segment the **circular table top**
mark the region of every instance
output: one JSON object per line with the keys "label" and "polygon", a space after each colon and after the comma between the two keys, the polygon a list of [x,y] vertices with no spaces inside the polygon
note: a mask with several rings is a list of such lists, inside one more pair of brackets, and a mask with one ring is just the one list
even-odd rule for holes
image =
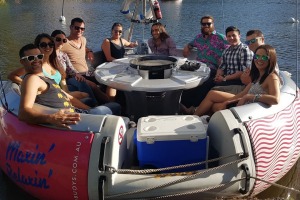
{"label": "circular table top", "polygon": [[127,58],[117,59],[112,62],[107,62],[100,65],[96,68],[95,73],[94,71],[96,80],[101,83],[116,89],[124,91],[136,91],[155,92],[159,92],[175,90],[184,89],[189,89],[200,85],[209,78],[210,72],[210,68],[204,63],[200,63],[201,65],[199,69],[195,71],[190,71],[180,70],[179,67],[188,59],[180,57],[174,57],[178,59],[176,67],[172,69],[171,77],[164,79],[145,79],[140,76],[137,69],[130,67],[129,61],[136,56],[132,56]]}

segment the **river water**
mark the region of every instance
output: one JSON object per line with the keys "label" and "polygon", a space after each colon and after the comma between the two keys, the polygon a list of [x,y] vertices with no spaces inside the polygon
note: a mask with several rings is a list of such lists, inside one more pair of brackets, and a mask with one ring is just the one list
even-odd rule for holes
{"label": "river water", "polygon": [[[176,1],[160,1],[163,18],[161,22],[166,25],[166,29],[175,41],[178,47],[182,47],[192,39],[200,30],[199,20],[201,16],[209,14],[215,17],[215,26],[218,32],[224,33],[226,27],[233,25],[238,27],[241,31],[241,35],[244,41],[246,32],[250,29],[259,29],[263,31],[267,43],[275,47],[277,52],[279,65],[281,70],[289,71],[292,75],[293,80],[297,81],[299,87],[297,64],[297,44],[299,48],[299,45],[297,41],[298,23],[290,23],[290,17],[297,18],[297,12],[298,4],[297,0],[211,0],[178,0]],[[129,28],[130,22],[119,12],[123,1],[121,0],[65,0],[63,14],[66,18],[66,22],[62,23],[58,20],[62,14],[62,0],[0,0],[0,69],[5,80],[6,73],[19,66],[18,55],[19,48],[26,44],[32,42],[37,34],[44,32],[49,33],[56,29],[64,30],[68,35],[70,20],[75,17],[80,17],[84,19],[86,23],[86,28],[85,35],[88,41],[88,46],[95,51],[99,50],[103,39],[110,36],[111,25],[115,22],[120,22],[124,25],[124,29]],[[12,184],[4,180],[0,173],[0,199],[31,199]],[[272,187],[261,194],[256,198],[263,199],[269,198],[292,199],[300,199],[295,193],[290,193],[286,190]],[[300,164],[298,162],[286,176],[279,181],[279,183],[289,187],[300,189],[300,184],[298,180]],[[132,40],[141,40],[150,38],[150,25],[135,24]]]}

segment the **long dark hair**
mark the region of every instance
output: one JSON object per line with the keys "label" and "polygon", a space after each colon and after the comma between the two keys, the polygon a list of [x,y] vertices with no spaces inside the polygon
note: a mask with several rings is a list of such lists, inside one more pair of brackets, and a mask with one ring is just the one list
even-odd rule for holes
{"label": "long dark hair", "polygon": [[67,35],[61,30],[55,30],[51,33],[51,37],[54,37],[59,34],[63,34],[65,36]]}
{"label": "long dark hair", "polygon": [[[49,57],[49,61],[52,67],[58,70],[60,73],[62,77],[62,79],[64,79],[66,78],[66,74],[57,57],[57,55],[55,50],[54,47],[52,53]],[[39,47],[40,42],[42,39],[43,38],[48,38],[54,45],[54,41],[53,39],[50,35],[45,33],[40,33],[42,34],[37,35],[34,41],[34,44]]]}
{"label": "long dark hair", "polygon": [[151,31],[151,36],[152,34],[152,27],[154,26],[158,26],[159,31],[160,35],[160,36],[159,38],[163,41],[170,37],[166,30],[164,25],[159,22],[155,22],[157,23],[152,24]]}
{"label": "long dark hair", "polygon": [[[265,72],[258,83],[262,84],[269,74],[274,73],[277,75],[278,75],[276,71],[275,72],[275,67],[277,63],[277,57],[276,53],[275,48],[269,45],[261,45],[255,50],[255,54],[259,49],[264,49],[266,52],[268,57],[269,57],[267,69],[266,67]],[[259,78],[259,72],[255,64],[255,62],[253,58],[250,74],[252,82],[256,82]]]}

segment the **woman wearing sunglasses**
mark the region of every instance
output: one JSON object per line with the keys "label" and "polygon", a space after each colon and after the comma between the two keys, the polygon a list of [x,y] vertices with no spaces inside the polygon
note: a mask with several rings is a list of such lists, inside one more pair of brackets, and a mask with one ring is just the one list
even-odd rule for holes
{"label": "woman wearing sunglasses", "polygon": [[41,52],[44,56],[42,67],[44,75],[54,80],[55,80],[55,82],[61,86],[63,90],[68,91],[65,80],[66,76],[65,70],[63,68],[61,64],[57,58],[57,55],[55,49],[54,50],[55,44],[53,38],[49,35],[45,33],[43,33],[36,36],[34,43],[37,47],[38,46]]}
{"label": "woman wearing sunglasses", "polygon": [[111,38],[106,38],[103,42],[101,46],[101,48],[104,53],[104,60],[110,62],[116,59],[123,58],[125,53],[125,48],[123,47],[130,47],[132,48],[137,46],[138,45],[136,41],[135,43],[130,42],[123,38],[121,38],[123,32],[123,28],[121,23],[114,23],[111,29]]}
{"label": "woman wearing sunglasses", "polygon": [[[65,77],[66,79],[66,74],[61,64],[57,58],[57,55],[55,49],[54,51],[55,44],[53,38],[49,35],[45,33],[43,33],[38,35],[35,39],[34,44],[39,47],[40,51],[43,56],[42,60],[42,67],[44,75],[52,79],[58,84],[60,85],[63,90],[69,93],[76,98],[81,99],[88,97],[88,94],[84,92],[76,91],[70,92],[67,87]],[[24,67],[22,67],[15,70],[9,74],[8,78],[12,81],[16,83],[21,84],[22,80],[22,76],[26,73]],[[31,62],[32,62],[31,58],[28,57],[27,60]]]}
{"label": "woman wearing sunglasses", "polygon": [[[53,40],[51,36],[45,33],[43,33],[38,35],[35,39],[34,44],[39,47],[40,51],[43,56],[42,61],[43,59],[43,72],[45,73],[46,77],[47,75],[52,78],[53,78],[59,85],[61,81],[65,76],[65,75],[64,71],[59,62],[56,58],[57,57],[55,51],[53,51],[53,49],[55,45]],[[22,77],[25,73],[25,69],[22,67],[15,70],[9,74],[8,78],[19,85],[22,81]],[[27,59],[29,62],[33,62],[32,57],[28,57]]]}
{"label": "woman wearing sunglasses", "polygon": [[159,55],[174,56],[176,55],[176,45],[172,38],[170,37],[166,31],[165,26],[164,26],[159,22],[155,23],[154,23],[151,28],[151,32],[152,38],[151,37],[148,41],[148,44],[151,50],[155,55]]}
{"label": "woman wearing sunglasses", "polygon": [[85,100],[84,102],[92,107],[97,105],[98,103],[91,88],[88,84],[86,79],[74,68],[67,54],[61,51],[61,50],[63,46],[67,41],[66,35],[63,31],[59,30],[56,30],[51,33],[51,37],[52,37],[55,43],[55,49],[57,57],[65,71],[66,75],[66,80],[69,91],[79,91],[87,93],[90,98],[86,99]]}
{"label": "woman wearing sunglasses", "polygon": [[[101,63],[106,62],[110,62],[116,59],[119,59],[124,57],[125,53],[125,47],[130,47],[132,48],[137,46],[139,44],[136,42],[134,43],[130,42],[123,38],[121,38],[123,32],[123,28],[121,23],[114,23],[111,29],[111,38],[105,38],[101,46],[102,51],[101,52]],[[109,97],[110,99],[115,100],[117,92],[116,90],[109,87],[106,88],[106,93]],[[119,102],[123,105],[125,103]]]}
{"label": "woman wearing sunglasses", "polygon": [[200,116],[206,114],[210,114],[219,110],[231,107],[236,105],[238,106],[243,105],[249,103],[257,102],[261,102],[270,105],[274,105],[279,103],[280,97],[280,79],[275,69],[277,61],[276,51],[272,46],[268,45],[260,45],[255,51],[255,55],[252,64],[250,72],[252,83],[249,83],[243,91],[236,95],[229,93],[213,90],[212,89],[201,103],[198,108],[183,108],[183,112],[187,114],[194,114]]}

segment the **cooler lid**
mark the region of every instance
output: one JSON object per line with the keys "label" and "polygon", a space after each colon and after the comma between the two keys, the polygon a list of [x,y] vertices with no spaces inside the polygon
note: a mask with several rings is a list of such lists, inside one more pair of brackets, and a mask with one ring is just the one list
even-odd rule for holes
{"label": "cooler lid", "polygon": [[193,115],[171,115],[169,116],[152,116],[144,117],[140,118],[138,122],[137,133],[137,140],[141,142],[156,141],[161,141],[182,140],[190,140],[194,142],[198,141],[198,140],[206,138],[206,129],[200,117]]}

